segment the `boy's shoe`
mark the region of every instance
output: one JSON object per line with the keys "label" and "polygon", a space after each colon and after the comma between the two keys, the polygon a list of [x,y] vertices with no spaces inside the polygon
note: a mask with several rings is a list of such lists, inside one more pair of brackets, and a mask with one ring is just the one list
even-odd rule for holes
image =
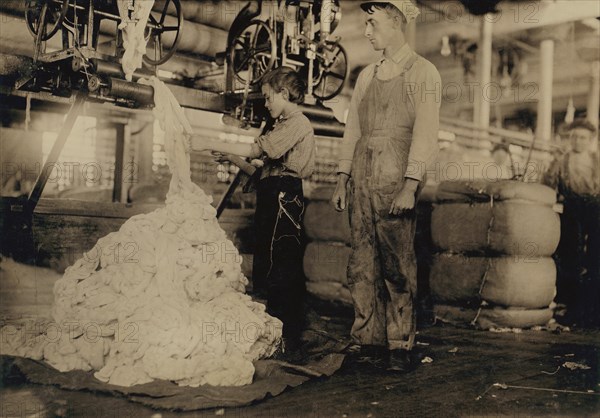
{"label": "boy's shoe", "polygon": [[362,345],[359,352],[359,357],[358,362],[370,362],[374,360],[376,361],[382,359],[386,359],[388,351],[386,347],[382,346],[368,345]]}
{"label": "boy's shoe", "polygon": [[301,363],[306,358],[305,354],[302,350],[302,344],[301,340],[294,338],[284,338],[280,346],[276,351],[269,359],[276,360],[291,363]]}
{"label": "boy's shoe", "polygon": [[301,349],[302,345],[302,341],[300,337],[283,337],[283,341],[284,351],[288,351],[289,352],[294,351],[298,351]]}

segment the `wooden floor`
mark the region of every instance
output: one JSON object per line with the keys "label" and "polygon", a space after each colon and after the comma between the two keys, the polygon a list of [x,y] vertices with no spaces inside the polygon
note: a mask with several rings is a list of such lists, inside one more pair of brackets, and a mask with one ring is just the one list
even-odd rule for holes
{"label": "wooden floor", "polygon": [[[406,374],[392,374],[363,365],[349,365],[330,378],[311,381],[278,396],[249,407],[182,413],[153,410],[123,399],[80,392],[70,392],[47,386],[24,385],[5,380],[0,390],[2,417],[22,416],[107,417],[206,417],[223,414],[227,417],[281,417],[292,416],[347,417],[501,416],[600,416],[600,331],[589,330],[555,333],[544,331],[525,331],[521,333],[496,333],[459,329],[438,324],[421,330],[417,337],[419,354],[432,358],[433,362],[421,365],[413,372]],[[319,318],[320,323],[326,322],[329,333],[347,334],[349,322],[347,318]],[[561,365],[571,362],[590,368],[571,370]]]}

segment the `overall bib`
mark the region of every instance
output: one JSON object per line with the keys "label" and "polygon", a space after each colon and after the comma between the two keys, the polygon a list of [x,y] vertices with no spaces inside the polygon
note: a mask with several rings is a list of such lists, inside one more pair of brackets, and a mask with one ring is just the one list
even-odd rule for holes
{"label": "overall bib", "polygon": [[415,112],[408,96],[409,85],[405,84],[405,74],[419,58],[415,53],[408,61],[400,75],[385,81],[377,79],[377,69],[364,97],[359,106],[361,136],[355,149],[350,189],[349,208],[352,239],[352,252],[348,268],[348,283],[354,301],[355,319],[350,335],[357,344],[386,346],[390,349],[402,349],[409,350],[413,347],[416,324],[413,308],[413,299],[416,295],[417,285],[414,240],[416,225],[416,210],[411,211],[400,216],[390,216],[389,211],[396,191],[402,186],[408,165],[408,157],[411,146]]}

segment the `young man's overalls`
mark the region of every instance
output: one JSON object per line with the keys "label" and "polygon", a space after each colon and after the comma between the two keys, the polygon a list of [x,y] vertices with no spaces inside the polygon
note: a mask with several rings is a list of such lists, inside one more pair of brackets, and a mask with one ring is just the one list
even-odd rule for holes
{"label": "young man's overalls", "polygon": [[377,80],[377,66],[373,78],[359,107],[360,126],[362,135],[356,145],[353,160],[351,191],[349,206],[352,235],[352,253],[348,268],[348,280],[355,307],[355,320],[351,333],[355,342],[364,345],[386,346],[390,349],[402,349],[409,350],[413,347],[416,321],[413,310],[413,299],[416,295],[416,260],[414,245],[416,214],[415,209],[400,216],[390,216],[389,211],[396,192],[402,184],[406,173],[415,117],[414,107],[408,97],[409,85],[405,83],[405,74],[419,58],[415,53],[408,61],[400,75],[385,81]]}

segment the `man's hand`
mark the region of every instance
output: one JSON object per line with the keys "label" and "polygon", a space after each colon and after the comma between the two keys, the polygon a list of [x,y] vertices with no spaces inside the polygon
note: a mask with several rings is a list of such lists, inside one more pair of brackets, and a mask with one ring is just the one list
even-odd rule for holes
{"label": "man's hand", "polygon": [[332,197],[331,201],[333,204],[336,211],[341,212],[345,210],[347,205],[347,183],[349,178],[348,174],[340,173],[338,178],[338,182],[335,190]]}
{"label": "man's hand", "polygon": [[416,200],[415,196],[416,192],[419,182],[416,180],[408,178],[405,178],[405,181],[399,191],[395,195],[390,208],[389,214],[393,216],[399,216],[415,208]]}

